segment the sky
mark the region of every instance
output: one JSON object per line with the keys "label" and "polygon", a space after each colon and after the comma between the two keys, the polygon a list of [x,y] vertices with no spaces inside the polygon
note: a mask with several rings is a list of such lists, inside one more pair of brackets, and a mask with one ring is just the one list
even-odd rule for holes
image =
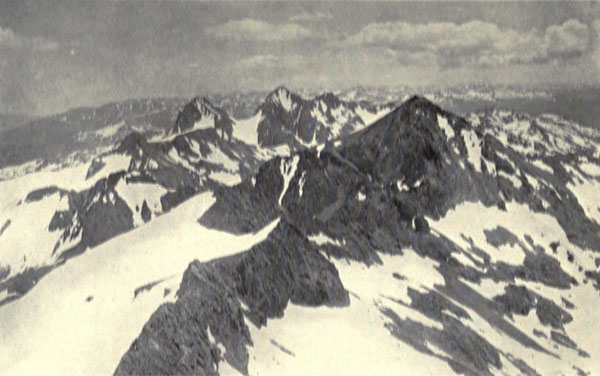
{"label": "sky", "polygon": [[369,2],[276,2],[240,1],[218,2],[181,1],[26,1],[0,0],[0,113],[15,112],[43,115],[58,113],[78,106],[94,106],[128,98],[155,97],[181,97],[237,91],[270,90],[280,85],[296,88],[333,90],[356,86],[429,86],[442,87],[466,84],[521,84],[533,86],[558,85],[600,85],[600,2]]}

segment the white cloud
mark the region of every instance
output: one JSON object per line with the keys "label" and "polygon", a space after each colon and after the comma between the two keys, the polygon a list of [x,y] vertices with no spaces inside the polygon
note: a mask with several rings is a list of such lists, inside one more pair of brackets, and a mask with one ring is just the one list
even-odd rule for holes
{"label": "white cloud", "polygon": [[292,16],[288,19],[293,22],[309,22],[322,21],[329,20],[333,18],[332,14],[324,12],[312,12],[310,13],[305,11],[298,14]]}
{"label": "white cloud", "polygon": [[580,23],[578,20],[572,19],[565,22],[561,25],[553,25],[547,28],[544,38],[544,42],[543,46],[549,56],[568,56],[581,54],[587,49],[590,33],[587,25]]}
{"label": "white cloud", "polygon": [[275,66],[279,63],[281,59],[276,56],[268,54],[270,55],[257,55],[242,59],[237,62],[237,67],[244,70],[255,69],[266,69],[271,68]]}
{"label": "white cloud", "polygon": [[58,49],[58,43],[48,39],[40,37],[29,37],[16,34],[12,29],[0,27],[0,48],[18,48],[29,49],[35,51],[48,51]]}
{"label": "white cloud", "polygon": [[288,41],[309,38],[317,36],[308,29],[300,25],[293,23],[275,24],[253,19],[242,19],[229,21],[223,24],[212,27],[208,27],[204,30],[207,34],[217,38],[241,41],[265,41],[269,42],[282,41]]}
{"label": "white cloud", "polygon": [[270,54],[264,55],[255,55],[240,60],[235,64],[235,68],[241,70],[256,70],[260,71],[271,70],[279,68],[283,70],[292,70],[305,65],[306,61],[305,58],[300,55],[293,54],[289,55],[277,56]]}
{"label": "white cloud", "polygon": [[549,26],[543,33],[533,30],[522,32],[511,29],[502,29],[495,24],[476,20],[461,24],[445,22],[422,24],[414,24],[403,22],[373,23],[369,24],[356,34],[346,39],[345,45],[375,46],[394,50],[399,56],[415,55],[424,57],[423,62],[433,62],[442,67],[453,67],[469,65],[488,67],[510,64],[522,64],[541,63],[553,60],[567,59],[585,54],[589,47],[590,34],[588,26],[572,18],[562,24]]}

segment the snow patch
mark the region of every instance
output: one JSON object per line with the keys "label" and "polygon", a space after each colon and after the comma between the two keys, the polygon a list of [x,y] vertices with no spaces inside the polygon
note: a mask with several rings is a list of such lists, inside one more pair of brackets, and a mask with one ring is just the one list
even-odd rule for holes
{"label": "snow patch", "polygon": [[510,180],[514,187],[518,189],[521,188],[522,184],[521,180],[519,178],[512,174],[507,173],[504,171],[500,171],[497,176],[501,176],[509,180]]}
{"label": "snow patch", "polygon": [[45,162],[41,159],[37,159],[18,165],[14,166],[10,166],[0,169],[0,181],[8,180],[20,177],[34,172],[41,168]]}
{"label": "snow patch", "polygon": [[531,162],[534,166],[551,174],[555,173],[554,172],[553,168],[549,166],[541,160],[533,160],[535,161]]}
{"label": "snow patch", "polygon": [[109,138],[117,134],[122,127],[125,126],[125,122],[119,122],[119,123],[109,126],[103,128],[94,132],[94,134],[102,138]]}
{"label": "snow patch", "polygon": [[470,164],[474,167],[477,172],[481,172],[481,141],[476,132],[470,129],[464,129],[460,131],[467,149],[468,160]]}
{"label": "snow patch", "polygon": [[373,123],[384,116],[391,112],[391,108],[386,108],[388,107],[378,109],[376,112],[372,112],[359,105],[355,111],[362,120],[365,126],[367,126]]}
{"label": "snow patch", "polygon": [[113,173],[121,171],[127,171],[130,165],[131,157],[123,154],[113,153],[108,155],[101,157],[101,161],[104,163],[103,167],[93,175],[93,179],[89,179],[96,181],[101,178],[106,177]]}
{"label": "snow patch", "polygon": [[[467,240],[463,239],[463,235],[473,241],[473,245],[481,249],[490,256],[490,262],[497,262],[501,261],[511,265],[521,265],[525,257],[523,249],[517,244],[512,245],[506,244],[496,248],[488,244],[484,230],[491,231],[501,226],[512,232],[523,244],[527,244],[524,239],[525,235],[531,236],[537,244],[545,244],[549,242],[541,237],[543,233],[550,234],[558,230],[564,233],[553,217],[531,212],[527,207],[513,203],[506,203],[507,210],[503,211],[496,207],[486,207],[480,203],[465,202],[448,211],[444,217],[437,221],[428,218],[431,228],[444,235],[466,250],[471,250],[471,243]],[[464,226],[464,218],[469,218],[469,226]]]}
{"label": "snow patch", "polygon": [[305,179],[306,171],[303,171],[301,177],[299,181],[299,197],[301,198],[303,194],[303,188],[305,183]]}
{"label": "snow patch", "polygon": [[162,207],[160,199],[168,190],[157,184],[147,183],[128,183],[123,179],[116,184],[115,190],[119,196],[127,203],[133,214],[134,226],[137,227],[144,224],[141,214],[144,200],[148,206],[148,207],[153,214],[157,214],[162,212]]}
{"label": "snow patch", "polygon": [[600,166],[589,162],[587,162],[579,164],[579,168],[585,173],[592,176],[596,177],[600,177]]}
{"label": "snow patch", "polygon": [[231,173],[223,171],[215,171],[210,173],[209,177],[214,180],[228,186],[233,186],[240,183],[242,180],[241,175],[237,173]]}
{"label": "snow patch", "polygon": [[262,111],[258,111],[258,113],[252,117],[247,119],[240,120],[236,120],[233,129],[233,137],[251,145],[258,145],[258,126],[262,117]]}
{"label": "snow patch", "polygon": [[186,158],[182,157],[174,146],[172,146],[169,151],[167,155],[174,163],[181,165],[186,168],[190,170],[195,171],[195,168]]}
{"label": "snow patch", "polygon": [[399,180],[396,183],[397,188],[400,192],[404,192],[409,190],[409,188],[403,181]]}
{"label": "snow patch", "polygon": [[2,211],[2,218],[10,219],[11,223],[5,230],[0,238],[0,266],[10,266],[10,276],[16,275],[28,268],[40,267],[53,264],[60,254],[58,250],[53,254],[54,247],[62,235],[62,231],[51,232],[48,227],[56,211],[69,209],[68,197],[56,192],[37,201],[31,202],[24,202],[20,205],[16,205]]}
{"label": "snow patch", "polygon": [[345,244],[345,240],[340,241],[335,239],[333,239],[321,232],[319,234],[313,235],[309,235],[308,237],[309,241],[313,242],[319,246],[327,244],[336,246],[341,247]]}
{"label": "snow patch", "polygon": [[438,124],[443,131],[447,139],[450,139],[456,136],[455,135],[453,128],[449,125],[447,118],[438,114],[437,116]]}
{"label": "snow patch", "polygon": [[598,200],[600,189],[600,182],[594,179],[587,179],[571,166],[565,165],[565,169],[570,173],[573,178],[572,181],[567,184],[567,188],[571,191],[584,210],[587,217],[600,225],[600,203]]}
{"label": "snow patch", "polygon": [[280,171],[282,176],[284,180],[284,185],[278,201],[279,205],[282,205],[282,200],[284,196],[287,191],[289,184],[294,175],[296,171],[297,165],[300,159],[298,155],[296,155],[292,158],[282,158],[280,165]]}

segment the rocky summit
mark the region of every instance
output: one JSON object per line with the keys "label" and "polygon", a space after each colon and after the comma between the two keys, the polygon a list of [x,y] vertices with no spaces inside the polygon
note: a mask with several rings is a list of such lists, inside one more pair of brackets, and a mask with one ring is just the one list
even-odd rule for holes
{"label": "rocky summit", "polygon": [[21,374],[34,372],[41,363],[51,373],[138,375],[293,375],[297,374],[460,375],[517,375],[596,374],[599,370],[600,335],[594,332],[596,307],[600,301],[600,205],[594,192],[600,192],[600,133],[556,115],[534,115],[496,109],[459,116],[420,96],[412,96],[397,106],[347,101],[330,92],[307,99],[280,86],[267,96],[251,117],[239,120],[201,96],[181,106],[177,116],[159,134],[134,131],[82,162],[54,168],[40,166],[0,185],[12,195],[0,197],[0,250],[0,286],[0,320],[6,324],[5,351],[0,352],[0,373]]}

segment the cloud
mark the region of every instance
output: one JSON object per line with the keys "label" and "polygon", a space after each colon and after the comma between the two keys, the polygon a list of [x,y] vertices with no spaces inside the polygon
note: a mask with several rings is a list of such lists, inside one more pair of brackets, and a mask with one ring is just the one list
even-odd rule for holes
{"label": "cloud", "polygon": [[248,70],[263,71],[276,69],[287,70],[292,70],[304,65],[307,61],[303,56],[295,54],[281,56],[277,56],[270,54],[264,55],[255,55],[240,60],[235,64],[235,68],[239,70]]}
{"label": "cloud", "polygon": [[273,24],[258,20],[252,19],[242,19],[240,20],[233,20],[217,26],[204,28],[207,34],[217,38],[241,41],[265,41],[270,42],[298,40],[317,36],[308,29],[300,25],[293,23]]}
{"label": "cloud", "polygon": [[553,25],[547,28],[542,46],[549,57],[577,56],[583,53],[587,48],[590,35],[590,32],[587,25],[580,23],[578,20],[572,19],[565,22],[561,25]]}
{"label": "cloud", "polygon": [[320,11],[310,13],[305,11],[301,12],[301,13],[294,15],[289,18],[289,21],[296,22],[309,22],[322,21],[329,20],[333,18],[332,14],[324,12],[318,12]]}
{"label": "cloud", "polygon": [[269,69],[274,67],[279,64],[281,60],[278,56],[270,55],[257,55],[242,59],[237,62],[236,66],[241,69],[245,70],[256,69]]}
{"label": "cloud", "polygon": [[345,40],[343,45],[352,46],[381,47],[395,51],[399,56],[415,55],[423,57],[422,63],[434,62],[444,68],[471,65],[481,67],[494,67],[510,64],[536,64],[556,60],[563,60],[584,55],[589,49],[590,32],[588,26],[572,18],[562,24],[549,26],[543,33],[533,30],[522,32],[511,29],[502,29],[495,24],[476,20],[461,24],[445,22],[422,24],[414,24],[403,22],[373,23],[367,25],[361,31]]}
{"label": "cloud", "polygon": [[29,37],[16,34],[12,29],[0,27],[0,48],[28,49],[34,51],[49,51],[57,49],[59,45],[57,42],[41,37]]}

